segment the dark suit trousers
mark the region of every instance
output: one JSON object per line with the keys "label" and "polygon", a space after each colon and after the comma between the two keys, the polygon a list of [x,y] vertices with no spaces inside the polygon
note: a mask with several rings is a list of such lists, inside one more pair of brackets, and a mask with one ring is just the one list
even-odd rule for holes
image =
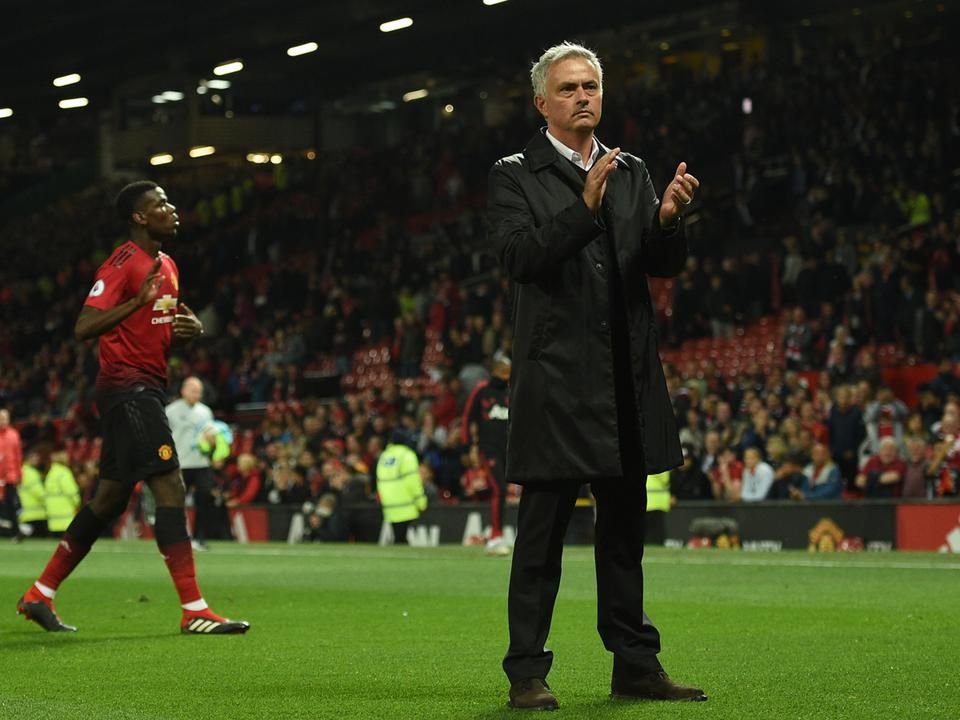
{"label": "dark suit trousers", "polygon": [[[641,672],[663,670],[656,655],[660,649],[660,635],[643,610],[643,577],[641,564],[645,540],[646,477],[642,460],[636,449],[639,443],[620,443],[625,477],[592,481],[591,486],[596,502],[595,549],[598,607],[597,628],[606,649]],[[561,577],[561,561],[564,537],[582,482],[552,482],[524,485],[519,508],[517,537],[512,562],[508,603],[510,645],[502,664],[510,682],[528,678],[545,678],[551,668],[553,653],[545,647]]]}

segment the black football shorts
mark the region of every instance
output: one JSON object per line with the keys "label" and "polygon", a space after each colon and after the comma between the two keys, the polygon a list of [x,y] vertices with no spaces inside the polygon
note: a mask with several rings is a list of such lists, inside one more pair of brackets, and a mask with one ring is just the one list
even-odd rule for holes
{"label": "black football shorts", "polygon": [[100,411],[103,442],[100,461],[100,477],[126,484],[132,484],[178,469],[179,463],[171,431],[165,411],[165,398],[162,390],[146,386],[139,386],[133,389],[114,392],[102,392],[98,394],[98,407]]}

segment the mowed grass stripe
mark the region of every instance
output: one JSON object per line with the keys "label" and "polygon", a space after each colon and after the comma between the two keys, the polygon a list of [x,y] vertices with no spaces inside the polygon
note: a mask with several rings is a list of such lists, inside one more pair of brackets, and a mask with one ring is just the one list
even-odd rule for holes
{"label": "mowed grass stripe", "polygon": [[[251,633],[241,637],[190,637],[178,635],[179,612],[175,593],[154,545],[149,542],[101,542],[56,598],[64,619],[81,627],[76,635],[49,635],[14,615],[13,604],[44,564],[54,542],[21,545],[0,545],[0,662],[6,670],[0,686],[0,718],[136,718],[189,720],[236,718],[518,718],[504,707],[507,685],[499,666],[506,644],[506,589],[510,561],[482,556],[481,548],[380,548],[373,546],[238,546],[221,543],[197,559],[201,585],[215,610],[253,622]],[[960,635],[953,599],[958,596],[954,574],[937,571],[953,558],[906,554],[821,557],[802,553],[756,556],[733,552],[652,550],[648,556],[648,608],[664,638],[663,664],[679,680],[703,685],[712,699],[706,704],[616,704],[608,700],[610,659],[596,633],[595,583],[591,548],[569,548],[549,646],[557,656],[549,681],[558,694],[563,718],[956,718],[960,700],[955,670],[956,640]]]}
{"label": "mowed grass stripe", "polygon": [[[800,551],[762,552],[698,549],[694,551],[657,548],[646,548],[644,563],[654,564],[712,566],[719,564],[748,567],[755,566],[882,569],[960,571],[960,562],[953,554],[878,552],[859,553],[811,554]],[[227,557],[246,556],[282,558],[327,558],[354,559],[360,557],[384,560],[459,562],[462,551],[471,552],[470,548],[443,546],[436,548],[383,548],[371,545],[322,545],[308,546],[273,543],[242,545],[226,542],[212,542],[217,554]],[[114,541],[107,539],[97,544],[96,553],[131,554],[156,554],[156,546],[150,541]],[[593,563],[593,549],[582,546],[572,546],[565,549],[564,561]],[[47,540],[20,545],[22,552],[51,553],[55,545]],[[510,562],[500,558],[489,558],[487,562],[498,563]],[[479,548],[473,547],[472,552],[479,555]]]}

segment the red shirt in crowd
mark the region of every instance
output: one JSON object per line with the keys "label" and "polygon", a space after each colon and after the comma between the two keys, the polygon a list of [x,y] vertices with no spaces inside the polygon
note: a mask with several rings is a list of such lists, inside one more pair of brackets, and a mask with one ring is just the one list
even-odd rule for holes
{"label": "red shirt in crowd", "polygon": [[19,484],[21,476],[23,462],[21,441],[19,432],[12,425],[0,430],[0,485],[9,484],[14,485]]}
{"label": "red shirt in crowd", "polygon": [[[172,338],[172,327],[178,304],[179,278],[178,270],[172,258],[160,251],[162,282],[155,300],[137,310],[111,330],[99,337],[100,371],[97,380],[97,387],[102,390],[126,389],[141,384],[164,388],[167,382],[167,358]],[[116,249],[97,271],[95,280],[84,305],[106,311],[135,297],[154,262],[154,258],[132,241],[128,241]]]}
{"label": "red shirt in crowd", "polygon": [[[862,474],[867,476],[868,482],[865,494],[869,497],[901,497],[903,481],[907,469],[906,464],[901,458],[897,457],[889,463],[885,463],[876,455],[869,458],[861,470]],[[895,483],[881,484],[878,479],[887,472],[897,472],[900,479]],[[876,480],[875,484],[870,483],[870,474],[875,474]]]}

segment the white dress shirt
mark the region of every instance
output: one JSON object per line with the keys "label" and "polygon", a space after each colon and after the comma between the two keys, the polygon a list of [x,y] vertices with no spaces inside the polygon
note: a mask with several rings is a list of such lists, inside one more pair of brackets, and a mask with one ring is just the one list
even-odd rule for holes
{"label": "white dress shirt", "polygon": [[557,139],[547,129],[546,137],[561,155],[585,171],[589,171],[594,164],[599,154],[599,145],[595,138],[592,138],[592,148],[588,159],[584,161],[583,156],[578,152],[570,148]]}

